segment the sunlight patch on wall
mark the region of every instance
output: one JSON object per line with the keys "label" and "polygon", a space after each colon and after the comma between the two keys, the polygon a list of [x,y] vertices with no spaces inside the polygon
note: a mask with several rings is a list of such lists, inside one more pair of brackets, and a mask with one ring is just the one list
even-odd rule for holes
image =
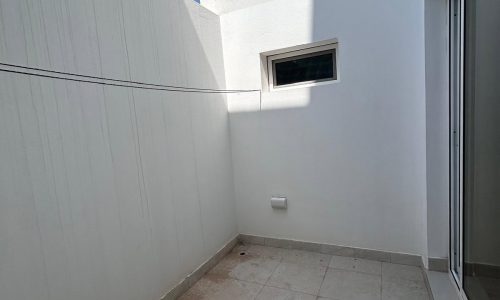
{"label": "sunlight patch on wall", "polygon": [[285,109],[300,108],[308,106],[310,103],[310,88],[295,89],[271,92],[265,92],[259,93],[259,92],[235,94],[231,94],[227,95],[228,109],[228,113],[234,113],[255,112],[267,110],[274,110]]}

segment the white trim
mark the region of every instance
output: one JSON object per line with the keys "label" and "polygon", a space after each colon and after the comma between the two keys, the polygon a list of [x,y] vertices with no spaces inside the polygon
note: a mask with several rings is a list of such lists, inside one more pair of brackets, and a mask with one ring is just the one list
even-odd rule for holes
{"label": "white trim", "polygon": [[281,248],[307,251],[331,255],[337,255],[371,260],[399,264],[415,266],[424,269],[423,259],[421,255],[394,252],[369,249],[353,247],[322,243],[311,242],[284,238],[277,238],[265,236],[246,234],[242,233],[238,236],[241,243],[248,244],[253,244]]}
{"label": "white trim", "polygon": [[[452,28],[454,22],[458,21],[458,38],[452,34],[450,46],[451,60],[450,71],[458,73],[458,81],[454,84],[450,85],[453,89],[450,94],[451,98],[451,131],[456,133],[454,137],[451,141],[451,158],[456,160],[450,161],[454,166],[458,159],[458,169],[452,169],[457,173],[457,181],[453,175],[449,179],[456,182],[450,183],[451,187],[456,189],[458,200],[457,206],[453,206],[453,198],[450,204],[452,209],[450,217],[451,222],[450,231],[451,242],[450,249],[450,275],[456,284],[460,294],[463,299],[467,299],[463,289],[464,262],[463,253],[463,170],[463,146],[464,133],[463,114],[464,109],[463,106],[464,66],[463,67],[464,59],[464,0],[456,0],[457,2],[459,15],[457,20],[450,18],[450,28]],[[454,257],[453,244],[454,238],[458,238],[458,245],[459,249],[456,249],[458,253],[458,265],[454,265]],[[453,220],[458,217],[458,228],[453,227]],[[455,0],[450,0],[450,7],[454,9]],[[458,46],[456,56],[453,54],[454,48]],[[454,80],[454,75],[451,73],[450,80]],[[451,194],[452,198],[454,193],[452,190]],[[450,17],[453,12],[450,10]]]}
{"label": "white trim", "polygon": [[451,272],[448,272],[448,275],[454,290],[459,298],[459,299],[464,300],[468,300],[468,298],[465,293],[463,289],[459,288],[456,282],[455,277]]}
{"label": "white trim", "polygon": [[235,248],[238,243],[240,238],[238,233],[233,237],[215,253],[199,266],[184,278],[180,282],[164,295],[159,300],[173,300],[177,299],[185,293],[200,279],[209,271],[216,265],[229,253]]}
{"label": "white trim", "polygon": [[[264,82],[267,86],[264,86],[264,90],[272,91],[283,90],[300,87],[308,87],[333,83],[338,82],[339,78],[338,65],[338,43],[336,41],[327,43],[323,42],[320,44],[311,44],[286,48],[279,50],[275,50],[260,54],[265,56],[266,78]],[[299,82],[285,85],[275,86],[276,79],[275,72],[275,61],[280,60],[285,61],[289,58],[291,60],[297,57],[307,57],[316,55],[322,53],[320,52],[327,53],[333,52],[335,56],[333,62],[334,78],[331,78]]]}
{"label": "white trim", "polygon": [[271,56],[283,53],[291,52],[299,50],[301,50],[323,46],[325,45],[336,44],[338,43],[338,41],[335,37],[334,39],[325,40],[317,42],[305,44],[297,45],[289,47],[278,49],[271,50],[263,52],[260,54],[265,57],[270,56]]}

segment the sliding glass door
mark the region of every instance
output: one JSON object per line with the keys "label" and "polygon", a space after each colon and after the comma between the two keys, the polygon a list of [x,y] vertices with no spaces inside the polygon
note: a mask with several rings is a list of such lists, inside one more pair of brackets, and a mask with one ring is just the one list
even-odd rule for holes
{"label": "sliding glass door", "polygon": [[500,299],[500,58],[500,0],[450,0],[450,184],[450,269],[462,293],[470,300],[491,300]]}
{"label": "sliding glass door", "polygon": [[500,0],[466,0],[465,8],[464,103],[464,174],[463,223],[463,286],[465,293],[470,300],[483,299],[500,299],[500,61],[498,57],[500,53]]}

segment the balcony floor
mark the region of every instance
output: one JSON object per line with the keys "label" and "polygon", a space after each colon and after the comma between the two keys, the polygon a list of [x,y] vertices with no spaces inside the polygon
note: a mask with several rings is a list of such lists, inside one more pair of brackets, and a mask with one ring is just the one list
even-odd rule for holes
{"label": "balcony floor", "polygon": [[204,299],[212,299],[223,300],[227,299],[288,300],[314,300],[318,299],[329,300],[363,300],[385,299],[426,300],[430,299],[425,283],[422,269],[417,267],[341,256],[333,256],[319,253],[254,245],[239,245],[180,298],[181,300]]}

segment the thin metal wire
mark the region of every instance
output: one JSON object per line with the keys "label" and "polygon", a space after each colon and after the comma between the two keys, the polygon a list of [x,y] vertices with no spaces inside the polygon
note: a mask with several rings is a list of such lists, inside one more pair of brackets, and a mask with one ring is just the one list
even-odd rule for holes
{"label": "thin metal wire", "polygon": [[[76,77],[93,79],[93,80],[70,78],[24,71],[20,71],[0,68],[0,71],[19,74],[64,80],[105,85],[153,90],[170,91],[175,92],[208,93],[238,93],[257,92],[261,90],[237,90],[219,89],[197,88],[169,85],[155,84],[136,81],[131,81],[102,77],[57,71],[40,68],[37,68],[5,63],[0,62],[0,66],[3,66],[47,73],[71,76]],[[102,81],[94,81],[97,80],[104,80]],[[111,83],[116,82],[118,83]]]}

